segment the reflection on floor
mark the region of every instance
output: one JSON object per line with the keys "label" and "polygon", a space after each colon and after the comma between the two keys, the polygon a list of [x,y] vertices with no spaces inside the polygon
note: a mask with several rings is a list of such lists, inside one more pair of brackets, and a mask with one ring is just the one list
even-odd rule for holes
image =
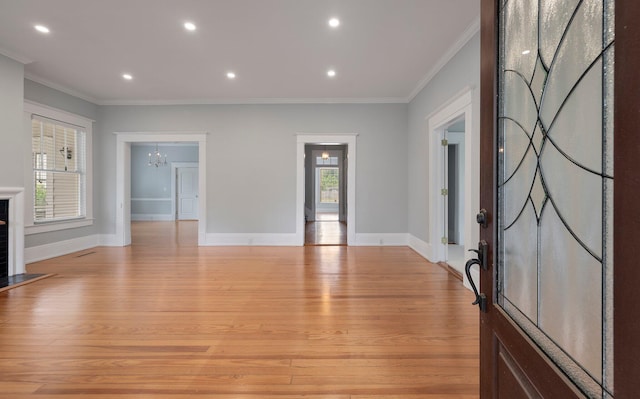
{"label": "reflection on floor", "polygon": [[316,221],[339,221],[339,216],[337,212],[316,212]]}
{"label": "reflection on floor", "polygon": [[346,224],[338,221],[338,213],[316,213],[316,222],[308,222],[305,227],[305,245],[347,245],[347,228]]}
{"label": "reflection on floor", "polygon": [[165,245],[169,247],[194,247],[198,246],[198,221],[136,221],[131,223],[131,230],[132,246],[152,246]]}

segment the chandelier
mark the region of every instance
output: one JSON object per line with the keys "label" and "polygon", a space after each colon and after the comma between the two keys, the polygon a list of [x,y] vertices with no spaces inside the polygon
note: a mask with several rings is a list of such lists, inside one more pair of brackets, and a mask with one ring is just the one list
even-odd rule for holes
{"label": "chandelier", "polygon": [[153,153],[149,153],[148,166],[153,166],[157,167],[162,166],[166,166],[167,164],[167,157],[166,152],[163,157],[162,155],[158,149],[158,145],[156,142],[155,152]]}

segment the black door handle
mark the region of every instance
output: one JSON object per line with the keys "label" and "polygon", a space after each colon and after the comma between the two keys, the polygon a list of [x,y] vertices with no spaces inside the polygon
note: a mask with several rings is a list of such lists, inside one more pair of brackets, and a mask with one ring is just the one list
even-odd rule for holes
{"label": "black door handle", "polygon": [[483,240],[479,242],[477,250],[471,249],[472,252],[476,252],[478,258],[471,259],[466,262],[465,269],[465,273],[474,293],[476,298],[472,305],[479,305],[481,311],[486,313],[487,302],[486,297],[483,293],[479,293],[477,288],[472,278],[470,271],[472,266],[476,265],[480,266],[482,270],[488,270],[487,257],[488,259],[488,244]]}

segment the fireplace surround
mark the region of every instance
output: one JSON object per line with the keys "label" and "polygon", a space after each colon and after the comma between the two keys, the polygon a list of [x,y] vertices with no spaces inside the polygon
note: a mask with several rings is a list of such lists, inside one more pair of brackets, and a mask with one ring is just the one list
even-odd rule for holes
{"label": "fireplace surround", "polygon": [[[0,232],[6,233],[6,253],[0,249],[0,262],[7,263],[1,265],[0,274],[4,277],[10,277],[16,275],[25,273],[24,254],[24,188],[5,187],[0,189],[0,196],[2,211],[6,211],[4,215],[1,215],[0,220],[7,223],[0,227]],[[5,238],[0,237],[0,242]]]}

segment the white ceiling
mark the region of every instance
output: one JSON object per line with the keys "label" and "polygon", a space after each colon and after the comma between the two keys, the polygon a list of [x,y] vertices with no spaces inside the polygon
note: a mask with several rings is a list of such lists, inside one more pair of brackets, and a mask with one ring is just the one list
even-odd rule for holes
{"label": "white ceiling", "polygon": [[[450,57],[478,30],[479,0],[24,0],[0,0],[0,53],[25,63],[25,75],[31,79],[99,104],[174,103],[328,102],[405,102],[411,99]],[[336,30],[327,26],[330,17],[338,17],[342,23]],[[190,20],[198,26],[196,32],[187,32],[182,25]],[[52,31],[48,34],[38,33],[33,26],[37,24],[46,25]],[[336,69],[337,77],[329,78],[326,73],[329,68]],[[234,71],[238,77],[234,80],[226,79],[227,71]],[[123,72],[133,74],[133,81],[122,80]]]}

